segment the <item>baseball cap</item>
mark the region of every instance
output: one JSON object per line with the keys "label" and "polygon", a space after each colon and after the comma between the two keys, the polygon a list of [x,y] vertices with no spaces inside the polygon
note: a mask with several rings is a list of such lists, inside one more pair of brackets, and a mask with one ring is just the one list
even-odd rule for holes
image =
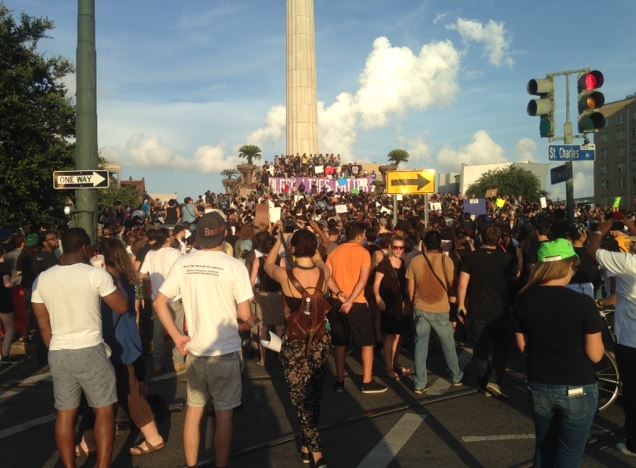
{"label": "baseball cap", "polygon": [[38,233],[31,233],[26,236],[25,243],[26,247],[35,247],[39,245],[39,240],[40,238]]}
{"label": "baseball cap", "polygon": [[567,260],[573,258],[578,257],[572,245],[568,240],[560,238],[554,241],[548,242],[544,242],[539,249],[538,254],[538,259],[540,263],[552,262],[556,261]]}
{"label": "baseball cap", "polygon": [[198,223],[196,241],[200,247],[205,249],[217,247],[225,239],[225,231],[226,225],[224,220],[218,212],[210,212],[201,217]]}

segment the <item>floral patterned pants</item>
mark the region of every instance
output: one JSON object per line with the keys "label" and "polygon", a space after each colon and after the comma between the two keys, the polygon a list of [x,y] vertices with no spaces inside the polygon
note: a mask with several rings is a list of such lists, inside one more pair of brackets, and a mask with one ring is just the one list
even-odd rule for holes
{"label": "floral patterned pants", "polygon": [[322,452],[320,438],[317,428],[320,414],[320,405],[324,384],[324,375],[330,348],[330,335],[327,331],[320,341],[314,341],[311,347],[309,355],[306,354],[305,342],[296,340],[284,340],[280,354],[285,378],[289,386],[291,402],[296,409],[300,424],[302,440],[302,444],[313,452]]}

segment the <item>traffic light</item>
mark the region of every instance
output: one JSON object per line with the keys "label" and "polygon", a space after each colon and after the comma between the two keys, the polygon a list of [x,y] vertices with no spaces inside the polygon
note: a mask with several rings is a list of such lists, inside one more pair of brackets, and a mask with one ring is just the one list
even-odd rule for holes
{"label": "traffic light", "polygon": [[604,84],[604,78],[602,73],[596,69],[579,76],[577,87],[579,95],[578,104],[579,119],[578,120],[578,132],[583,133],[594,132],[595,130],[604,128],[606,121],[604,115],[597,110],[604,105],[605,101],[604,94],[597,90]]}
{"label": "traffic light", "polygon": [[539,97],[528,102],[527,109],[528,116],[541,116],[539,127],[541,137],[554,137],[555,108],[554,91],[555,89],[553,76],[545,79],[532,79],[528,82],[527,89],[528,93]]}

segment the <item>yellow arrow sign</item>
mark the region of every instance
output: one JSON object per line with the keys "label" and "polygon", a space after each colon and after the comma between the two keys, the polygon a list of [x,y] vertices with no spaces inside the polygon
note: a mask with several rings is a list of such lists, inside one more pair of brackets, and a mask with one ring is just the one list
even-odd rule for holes
{"label": "yellow arrow sign", "polygon": [[435,171],[431,170],[423,170],[419,171],[397,171],[387,172],[387,184],[386,189],[388,194],[429,194],[435,192]]}

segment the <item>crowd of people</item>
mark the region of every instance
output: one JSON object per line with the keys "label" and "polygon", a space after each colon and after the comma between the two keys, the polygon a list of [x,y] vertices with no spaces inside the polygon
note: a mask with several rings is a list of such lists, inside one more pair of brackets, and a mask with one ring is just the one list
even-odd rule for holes
{"label": "crowd of people", "polygon": [[266,186],[269,177],[278,177],[282,178],[301,177],[350,178],[365,177],[370,176],[362,167],[361,165],[354,162],[342,164],[340,155],[330,154],[308,154],[300,155],[276,155],[272,163],[265,162],[260,169],[261,177],[261,182]]}
{"label": "crowd of people", "polygon": [[[196,200],[190,197],[158,207],[147,199],[138,207],[113,206],[103,212],[96,246],[82,229],[70,228],[55,230],[15,231],[0,249],[0,316],[4,330],[1,363],[11,363],[9,348],[13,338],[15,310],[33,311],[43,358],[47,352],[57,411],[56,440],[64,466],[74,466],[75,457],[96,451],[99,466],[108,466],[113,450],[113,404],[118,401],[128,412],[144,438],[129,451],[134,456],[155,452],[165,445],[145,396],[146,360],[157,374],[165,370],[164,343],[167,334],[173,341],[172,370],[187,373],[187,408],[183,434],[187,466],[198,465],[201,422],[210,403],[216,415],[215,464],[228,466],[234,409],[242,403],[241,362],[250,355],[243,345],[251,334],[260,346],[256,362],[261,367],[275,354],[267,349],[273,334],[282,338],[280,361],[301,430],[300,459],[321,468],[327,464],[318,429],[326,366],[332,353],[335,365],[335,392],[352,391],[344,377],[347,349],[359,349],[362,371],[359,391],[370,396],[388,391],[376,376],[400,381],[412,373],[414,394],[421,395],[428,391],[427,361],[432,332],[437,336],[452,386],[475,385],[486,394],[506,400],[506,368],[515,344],[526,355],[530,403],[536,427],[535,466],[580,466],[599,394],[593,365],[604,355],[603,326],[596,307],[616,304],[616,356],[623,381],[624,439],[616,446],[627,456],[636,456],[636,259],[631,253],[636,231],[633,214],[585,206],[576,207],[576,224],[568,223],[563,204],[501,197],[504,203],[489,200],[486,214],[469,215],[460,196],[432,195],[428,208],[421,197],[403,197],[393,223],[393,198],[380,192],[277,194],[263,190],[244,197],[207,192]],[[303,174],[310,166],[340,162],[338,157],[275,157],[273,175]],[[474,352],[470,369],[460,368],[454,333],[464,327]],[[405,336],[414,337],[414,370],[403,364]],[[82,413],[84,435],[76,445],[74,421]],[[385,368],[377,370],[374,355],[380,350]],[[29,340],[28,326],[17,334]],[[269,213],[280,211],[280,219],[272,220]]]}

